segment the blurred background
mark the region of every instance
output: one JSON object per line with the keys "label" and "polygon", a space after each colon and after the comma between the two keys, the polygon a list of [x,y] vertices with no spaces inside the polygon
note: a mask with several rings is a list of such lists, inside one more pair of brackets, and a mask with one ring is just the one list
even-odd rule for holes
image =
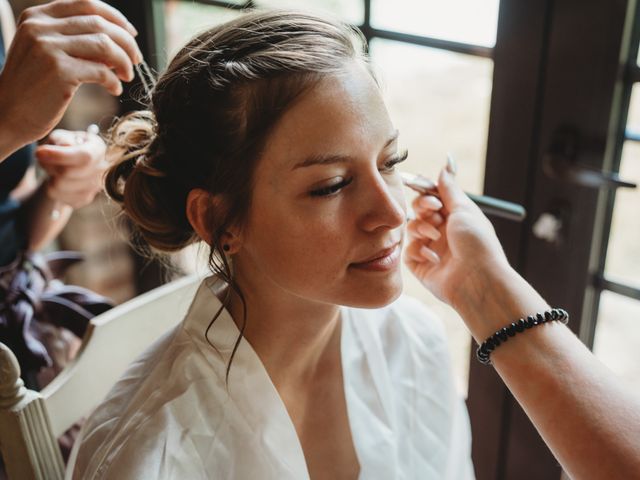
{"label": "blurred background", "polygon": [[[110,2],[123,11],[141,33],[139,40],[148,62],[159,72],[175,52],[194,34],[242,14],[244,6],[291,7],[327,12],[360,27],[369,41],[369,48],[392,119],[400,131],[400,144],[410,151],[404,170],[435,178],[449,151],[458,163],[460,184],[469,192],[489,194],[525,205],[529,215],[522,224],[492,218],[512,264],[553,304],[571,311],[573,331],[621,378],[640,394],[640,190],[617,187],[616,178],[639,184],[640,180],[640,74],[638,51],[640,16],[636,0],[520,2],[513,0],[270,0],[251,2],[217,1],[143,0]],[[517,478],[559,478],[561,471],[493,372],[474,364],[471,337],[453,310],[438,302],[406,272],[406,292],[424,301],[443,319],[448,334],[458,388],[468,399],[474,432],[474,457],[478,478],[513,478],[509,472],[518,472]],[[88,260],[69,274],[68,282],[83,285],[122,302],[171,278],[159,265],[137,256],[130,247],[128,228],[105,198],[98,198],[92,205],[76,212],[55,248],[85,251]],[[140,106],[129,97],[140,88],[136,84],[118,101],[96,88],[84,85],[64,119],[63,128],[82,129],[94,122],[106,129],[115,115]],[[206,271],[202,248],[194,247],[174,258],[187,271]],[[541,460],[522,477],[523,451],[529,460],[539,451]],[[589,185],[559,167],[575,172],[589,168],[594,179]],[[15,14],[36,2],[12,0]]]}

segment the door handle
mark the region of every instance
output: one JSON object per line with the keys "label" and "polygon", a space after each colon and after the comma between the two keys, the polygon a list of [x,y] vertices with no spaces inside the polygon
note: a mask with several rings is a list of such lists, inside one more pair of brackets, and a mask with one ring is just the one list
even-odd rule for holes
{"label": "door handle", "polygon": [[580,136],[574,129],[560,129],[554,134],[550,147],[543,158],[543,171],[547,176],[587,187],[615,189],[620,188],[638,188],[635,183],[626,181],[620,178],[616,172],[606,172],[581,164],[577,160],[580,150]]}

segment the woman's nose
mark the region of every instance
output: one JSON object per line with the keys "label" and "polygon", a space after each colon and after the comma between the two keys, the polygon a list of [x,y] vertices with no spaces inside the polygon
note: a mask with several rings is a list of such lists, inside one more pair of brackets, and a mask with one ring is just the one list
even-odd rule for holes
{"label": "woman's nose", "polygon": [[399,227],[405,222],[406,212],[404,197],[400,180],[396,179],[391,176],[387,179],[377,173],[376,177],[369,180],[366,186],[367,194],[362,196],[364,204],[361,210],[363,213],[361,221],[361,227],[366,231],[374,231],[380,228],[393,229]]}

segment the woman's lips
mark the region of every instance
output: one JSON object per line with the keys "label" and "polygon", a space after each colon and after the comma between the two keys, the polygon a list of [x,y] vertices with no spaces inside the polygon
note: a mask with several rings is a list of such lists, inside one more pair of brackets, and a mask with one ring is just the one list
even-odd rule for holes
{"label": "woman's lips", "polygon": [[381,251],[371,259],[363,262],[353,263],[350,266],[358,269],[372,271],[388,271],[397,267],[400,259],[400,242],[391,247]]}

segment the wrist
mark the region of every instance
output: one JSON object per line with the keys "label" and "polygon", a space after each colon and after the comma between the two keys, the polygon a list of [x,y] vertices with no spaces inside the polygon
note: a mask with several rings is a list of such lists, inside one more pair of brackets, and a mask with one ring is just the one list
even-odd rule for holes
{"label": "wrist", "polygon": [[[0,162],[7,158],[13,153],[31,142],[26,139],[21,139],[10,127],[10,122],[3,120],[0,123]],[[0,103],[0,112],[4,112],[2,116],[6,119],[11,117],[5,114],[6,110],[3,109]]]}
{"label": "wrist", "polygon": [[474,337],[478,342],[482,342],[489,336],[499,329],[523,317],[549,308],[548,304],[542,298],[514,269],[505,262],[482,268],[472,268],[457,292],[452,306],[461,316]]}
{"label": "wrist", "polygon": [[0,117],[0,161],[2,161],[14,152],[33,141],[28,138],[23,138],[20,131],[14,129],[15,125],[21,122],[16,121],[16,117],[11,108],[11,104],[5,100],[6,94],[3,95],[4,88],[0,78],[0,111],[2,114]]}

